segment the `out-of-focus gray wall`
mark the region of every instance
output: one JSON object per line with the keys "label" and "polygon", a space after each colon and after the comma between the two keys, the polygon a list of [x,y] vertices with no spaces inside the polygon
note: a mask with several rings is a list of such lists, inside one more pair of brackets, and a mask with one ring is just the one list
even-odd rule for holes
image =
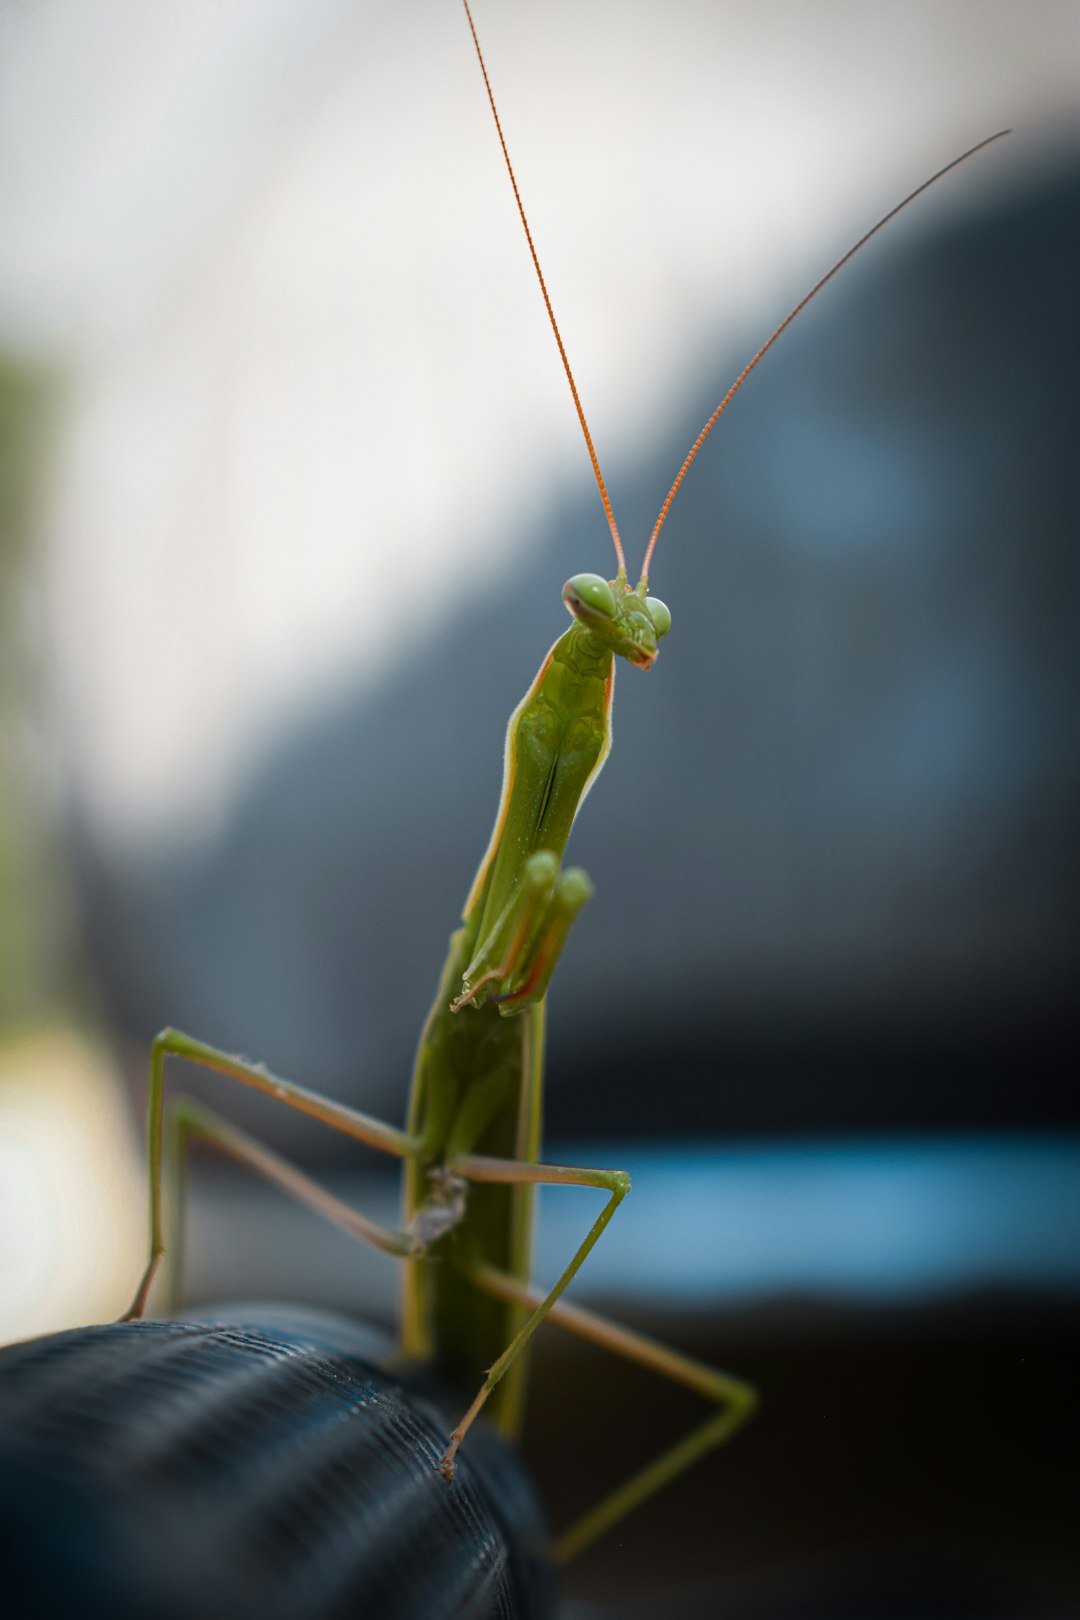
{"label": "out-of-focus gray wall", "polygon": [[[1065,695],[1072,672],[1064,453],[1068,391],[1073,6],[682,5],[480,10],[477,18],[542,253],[632,558],[695,428],[763,333],[851,238],[942,159],[1006,122],[1018,131],[921,201],[800,322],[742,395],[680,495],[653,572],[676,623],[655,675],[619,680],[615,752],[574,842],[599,884],[553,999],[552,1108],[565,1129],[624,1126],[650,1121],[657,1077],[680,1069],[689,1083],[666,1128],[790,1125],[1055,1114],[1040,1079],[986,1081],[991,1053],[1008,1067],[1054,1019],[1069,925],[1064,897],[1073,772]],[[396,1113],[420,1016],[494,810],[503,720],[563,619],[557,591],[570,570],[604,566],[608,543],[517,225],[459,8],[254,5],[90,12],[56,3],[6,18],[6,249],[0,260],[0,329],[69,382],[41,528],[55,755],[82,874],[85,924],[110,1012],[139,1039],[168,1019]]]}

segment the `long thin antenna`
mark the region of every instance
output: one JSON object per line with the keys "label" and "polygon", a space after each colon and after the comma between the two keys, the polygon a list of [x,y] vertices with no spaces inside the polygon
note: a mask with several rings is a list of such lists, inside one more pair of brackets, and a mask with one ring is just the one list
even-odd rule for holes
{"label": "long thin antenna", "polygon": [[617,556],[619,574],[626,574],[625,557],[614,515],[586,419],[549,296],[513,169],[468,0],[463,1],[514,195],[543,298],[584,436]]}
{"label": "long thin antenna", "polygon": [[721,415],[744,383],[779,337],[834,276],[886,225],[914,200],[943,177],[990,144],[1012,132],[1006,128],[985,138],[937,171],[888,212],[850,248],[833,265],[795,306],[760,347],[732,384],[695,439],[662,506],[651,535],[642,565],[641,578],[647,580],[651,560],[659,534],[675,496],[690,466]]}

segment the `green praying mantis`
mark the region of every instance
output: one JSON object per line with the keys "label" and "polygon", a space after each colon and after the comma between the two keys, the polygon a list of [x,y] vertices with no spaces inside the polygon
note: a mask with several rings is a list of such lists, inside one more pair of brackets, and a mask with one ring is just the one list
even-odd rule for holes
{"label": "green praying mantis", "polygon": [[[748,1421],[758,1402],[750,1385],[562,1298],[629,1191],[629,1177],[619,1170],[553,1165],[540,1160],[546,995],[571,927],[593,891],[584,871],[561,865],[573,822],[610,749],[615,659],[649,670],[671,625],[671,613],[649,590],[649,571],[660,531],[689,466],[735,394],[791,322],[866,242],[915,197],[1005,131],[997,132],[945,166],[890,211],[828,270],[769,336],[735,380],[693,443],[659,512],[635,587],[631,587],[621,540],[526,217],[468,2],[463,1],[521,222],[590,457],[617,558],[615,578],[579,573],[562,590],[573,622],[552,646],[507,726],[502,791],[493,831],[468,896],[418,1046],[406,1127],[395,1128],[170,1028],[153,1041],[149,1091],[150,1257],[127,1317],[143,1316],[166,1245],[162,1171],[166,1149],[178,1168],[191,1137],[201,1137],[352,1235],[404,1262],[404,1300],[401,1349],[406,1357],[434,1360],[456,1384],[481,1388],[449,1437],[439,1468],[450,1482],[457,1452],[480,1411],[506,1436],[520,1431],[530,1341],[544,1320],[686,1386],[710,1402],[711,1411],[691,1432],[618,1487],[557,1538],[556,1558],[567,1561]],[[189,1098],[165,1099],[165,1066],[170,1057],[189,1060],[248,1085],[403,1163],[404,1197],[400,1226],[387,1228],[338,1200],[295,1166]],[[604,1195],[604,1205],[552,1288],[538,1291],[529,1282],[533,1202],[538,1185],[586,1187]]]}

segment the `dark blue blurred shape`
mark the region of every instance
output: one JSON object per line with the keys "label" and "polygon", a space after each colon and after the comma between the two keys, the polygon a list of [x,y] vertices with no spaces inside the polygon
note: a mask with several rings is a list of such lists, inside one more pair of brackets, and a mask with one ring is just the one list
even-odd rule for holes
{"label": "dark blue blurred shape", "polygon": [[[1080,1135],[1058,1138],[894,1139],[741,1144],[727,1147],[676,1142],[654,1150],[634,1143],[604,1145],[605,1160],[628,1169],[636,1186],[609,1238],[596,1249],[580,1285],[583,1295],[648,1301],[659,1310],[733,1311],[796,1296],[835,1306],[919,1306],[982,1288],[1075,1297],[1080,1290]],[[537,1273],[554,1277],[579,1238],[583,1209],[572,1201],[544,1192]],[[560,1144],[553,1152],[560,1162],[582,1162],[587,1148]]]}
{"label": "dark blue blurred shape", "polygon": [[[571,843],[598,888],[556,982],[549,1072],[551,1128],[565,1135],[1052,1125],[1078,1117],[1056,1050],[1072,1034],[1076,940],[1073,857],[1080,793],[1075,713],[1080,665],[1076,504],[1078,188],[1064,166],[962,224],[915,243],[906,229],[878,243],[770,355],[681,492],[654,568],[654,587],[671,603],[675,624],[654,674],[620,676],[613,755]],[[398,1118],[419,1023],[495,810],[505,717],[564,619],[558,590],[572,570],[604,565],[606,542],[584,471],[580,490],[536,534],[507,537],[508,550],[531,557],[508,605],[471,594],[436,645],[409,649],[380,692],[315,715],[281,743],[234,806],[217,847],[117,869],[84,848],[85,897],[100,975],[116,1021],[143,1040],[166,1021]],[[757,335],[734,352],[719,330],[702,336],[688,407],[647,462],[607,470],[632,553],[639,549],[687,443]],[[649,907],[622,875],[645,873]],[[276,1116],[264,1128],[287,1139],[295,1122]]]}

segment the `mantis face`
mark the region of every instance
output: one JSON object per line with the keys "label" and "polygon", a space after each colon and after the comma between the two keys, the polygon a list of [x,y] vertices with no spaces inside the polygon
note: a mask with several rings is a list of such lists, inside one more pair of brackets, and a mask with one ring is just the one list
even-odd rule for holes
{"label": "mantis face", "polygon": [[629,587],[623,574],[610,582],[595,574],[583,573],[572,577],[564,586],[563,599],[574,618],[613,652],[627,659],[638,668],[649,669],[656,658],[659,642],[671,626],[671,613],[661,600],[646,595],[644,579],[634,590]]}

